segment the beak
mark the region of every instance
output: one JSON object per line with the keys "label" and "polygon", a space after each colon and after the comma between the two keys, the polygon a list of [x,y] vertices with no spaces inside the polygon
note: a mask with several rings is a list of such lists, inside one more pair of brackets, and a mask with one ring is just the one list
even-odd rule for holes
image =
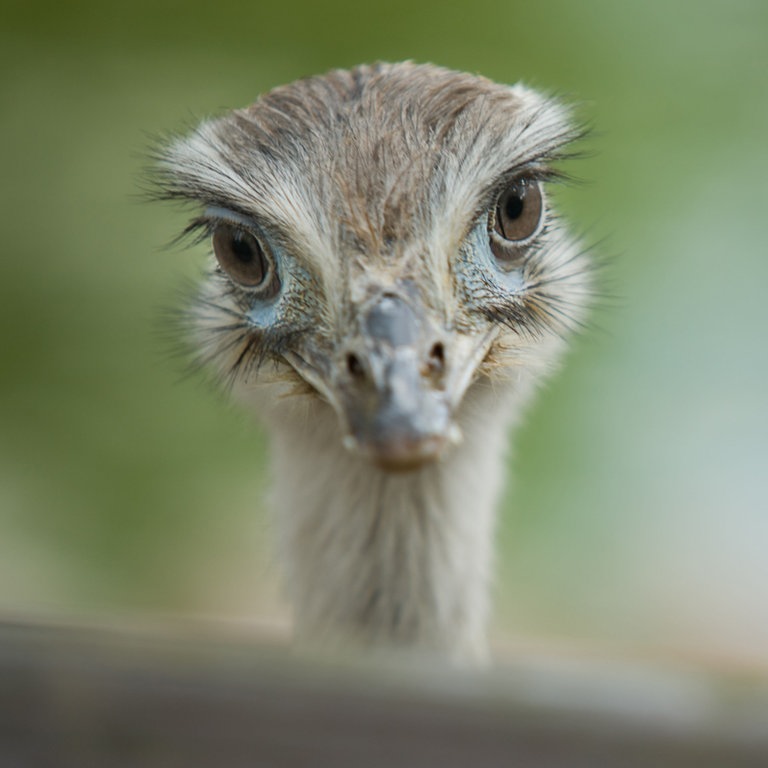
{"label": "beak", "polygon": [[348,435],[346,444],[368,456],[375,463],[388,471],[402,471],[414,469],[438,457],[448,442],[453,426],[450,405],[445,390],[445,344],[432,329],[421,311],[403,298],[391,294],[380,297],[361,317],[361,333],[357,344],[346,350],[342,392]]}
{"label": "beak", "polygon": [[336,409],[342,424],[345,447],[363,455],[384,470],[394,472],[411,471],[439,458],[448,445],[460,441],[461,433],[454,420],[455,410],[493,340],[488,336],[481,338],[457,337],[433,323],[424,307],[410,296],[387,292],[361,308],[355,340],[336,352],[334,369],[321,376],[318,367],[309,367],[306,358],[315,357],[306,349],[304,358],[294,355],[287,358],[300,375],[322,393]]}

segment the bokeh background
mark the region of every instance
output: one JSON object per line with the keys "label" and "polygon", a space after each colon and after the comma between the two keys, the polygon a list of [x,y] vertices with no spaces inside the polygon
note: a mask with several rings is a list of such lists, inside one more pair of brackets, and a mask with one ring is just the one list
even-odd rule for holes
{"label": "bokeh background", "polygon": [[264,501],[269,469],[264,435],[202,380],[186,378],[163,333],[164,309],[178,303],[178,288],[201,272],[206,250],[164,249],[186,221],[182,212],[139,200],[143,156],[153,135],[185,130],[203,117],[251,102],[262,91],[301,76],[375,59],[431,61],[509,82],[520,79],[570,100],[595,131],[583,147],[590,153],[569,168],[586,182],[559,192],[561,208],[609,260],[606,289],[614,297],[594,314],[594,328],[578,341],[563,373],[545,390],[518,437],[500,522],[494,635],[500,646],[540,645],[713,661],[768,670],[768,6],[763,0],[647,0],[643,3],[483,0],[451,5],[436,0],[245,2],[219,0],[35,3],[4,0],[0,19],[0,615],[153,619],[161,616],[278,623],[286,614],[270,549],[270,518]]}

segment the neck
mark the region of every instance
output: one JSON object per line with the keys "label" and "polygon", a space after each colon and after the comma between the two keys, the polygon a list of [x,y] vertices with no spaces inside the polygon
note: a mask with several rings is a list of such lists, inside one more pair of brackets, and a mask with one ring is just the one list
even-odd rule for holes
{"label": "neck", "polygon": [[294,607],[298,639],[353,642],[368,646],[407,646],[435,650],[457,658],[482,658],[485,653],[494,512],[503,477],[503,463],[509,408],[488,385],[477,385],[468,393],[459,416],[465,439],[440,461],[412,473],[389,474],[343,449],[334,413],[320,403],[282,413],[272,425],[275,475],[274,500],[279,507],[278,528],[289,593]]}

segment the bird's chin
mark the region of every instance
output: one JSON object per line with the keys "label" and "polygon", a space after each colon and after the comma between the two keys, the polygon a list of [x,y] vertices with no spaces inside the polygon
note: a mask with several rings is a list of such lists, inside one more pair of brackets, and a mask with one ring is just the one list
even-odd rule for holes
{"label": "bird's chin", "polygon": [[406,473],[415,471],[435,462],[440,459],[446,446],[446,439],[434,437],[417,443],[384,447],[376,446],[369,453],[370,460],[379,468],[389,473]]}
{"label": "bird's chin", "polygon": [[379,469],[387,473],[398,474],[414,472],[439,461],[447,449],[450,442],[448,435],[434,435],[415,439],[390,440],[378,442],[362,443],[351,437],[345,439],[344,444],[351,452],[361,456]]}

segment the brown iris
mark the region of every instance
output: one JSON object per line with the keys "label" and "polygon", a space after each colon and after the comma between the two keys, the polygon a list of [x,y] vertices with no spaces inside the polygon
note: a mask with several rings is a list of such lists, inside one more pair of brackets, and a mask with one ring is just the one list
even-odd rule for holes
{"label": "brown iris", "polygon": [[225,223],[219,223],[213,233],[213,247],[215,256],[222,270],[237,284],[249,289],[267,288],[272,281],[274,271],[272,261],[256,237],[245,229]]}
{"label": "brown iris", "polygon": [[508,187],[498,200],[495,212],[494,223],[494,229],[503,239],[511,241],[519,241],[527,239],[537,230],[542,211],[542,200],[540,188],[536,182],[526,181],[517,181]]}
{"label": "brown iris", "polygon": [[530,238],[538,229],[542,216],[543,204],[540,186],[536,181],[526,180],[516,180],[500,196],[491,214],[489,223],[492,227],[491,247],[496,258],[502,261],[509,261],[518,255],[510,248]]}

